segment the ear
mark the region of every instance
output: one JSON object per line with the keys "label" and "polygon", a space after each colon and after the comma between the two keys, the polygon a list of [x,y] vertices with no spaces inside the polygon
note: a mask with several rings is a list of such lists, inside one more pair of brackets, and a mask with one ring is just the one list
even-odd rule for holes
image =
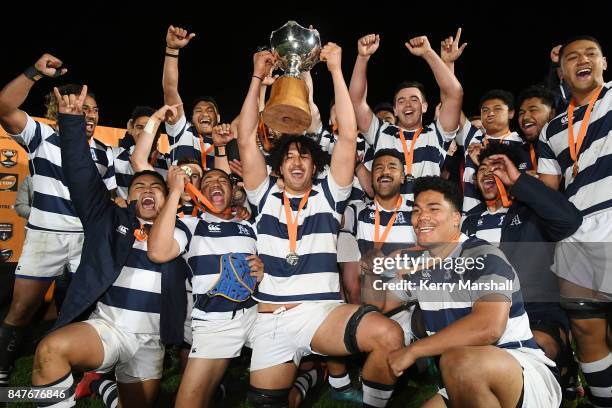
{"label": "ear", "polygon": [[460,228],[461,224],[461,214],[459,211],[455,211],[452,218],[453,224],[456,228]]}
{"label": "ear", "polygon": [[133,119],[129,119],[129,121],[127,123],[127,129],[132,129],[133,127]]}
{"label": "ear", "polygon": [[426,102],[422,102],[422,112],[423,114],[427,112],[428,108],[428,103]]}
{"label": "ear", "polygon": [[603,57],[603,69],[604,71],[607,70],[607,61],[606,57]]}
{"label": "ear", "polygon": [[512,120],[514,118],[515,112],[514,110],[510,110],[508,114],[509,121],[510,120]]}

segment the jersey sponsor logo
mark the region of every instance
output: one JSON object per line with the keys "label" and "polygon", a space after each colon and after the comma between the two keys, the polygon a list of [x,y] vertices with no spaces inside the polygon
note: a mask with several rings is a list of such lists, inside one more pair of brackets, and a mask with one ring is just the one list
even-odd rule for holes
{"label": "jersey sponsor logo", "polygon": [[0,177],[0,191],[17,191],[18,178],[18,174],[4,174],[4,175]]}
{"label": "jersey sponsor logo", "polygon": [[0,240],[2,241],[6,241],[13,237],[13,224],[9,223],[0,223]]}
{"label": "jersey sponsor logo", "polygon": [[126,235],[128,231],[128,228],[122,225],[121,225],[117,227],[116,231],[123,235]]}
{"label": "jersey sponsor logo", "polygon": [[0,164],[5,167],[9,168],[13,167],[17,164],[18,152],[17,150],[9,149],[4,149],[0,150]]}
{"label": "jersey sponsor logo", "polygon": [[566,115],[562,117],[561,120],[562,125],[567,125],[569,121],[568,116],[569,115]]}
{"label": "jersey sponsor logo", "polygon": [[13,254],[13,250],[11,249],[0,249],[0,262],[6,262],[11,258]]}
{"label": "jersey sponsor logo", "polygon": [[374,220],[375,218],[375,214],[374,212],[370,212],[369,215],[369,219]]}
{"label": "jersey sponsor logo", "polygon": [[208,231],[211,232],[220,232],[221,230],[221,229],[220,225],[216,224],[209,224],[208,227]]}
{"label": "jersey sponsor logo", "polygon": [[482,218],[480,218],[477,223],[477,227],[478,225],[479,227],[483,225],[484,221]]}

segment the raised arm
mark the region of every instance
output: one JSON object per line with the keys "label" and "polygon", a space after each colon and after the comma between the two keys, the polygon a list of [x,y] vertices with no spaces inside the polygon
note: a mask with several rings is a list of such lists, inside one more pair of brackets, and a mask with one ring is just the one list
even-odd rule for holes
{"label": "raised arm", "polygon": [[414,55],[422,58],[426,61],[434,75],[441,92],[441,106],[439,120],[443,130],[447,132],[451,132],[457,130],[460,120],[461,111],[463,96],[463,90],[461,85],[455,76],[447,66],[432,48],[426,36],[421,36],[412,39],[405,43],[407,49]]}
{"label": "raised arm", "polygon": [[8,134],[18,134],[22,132],[26,125],[27,121],[27,114],[18,108],[23,104],[35,82],[44,76],[51,77],[57,77],[66,73],[66,69],[61,67],[63,62],[50,54],[43,54],[36,63],[5,86],[0,92],[0,124]]}
{"label": "raised arm", "polygon": [[[186,46],[191,39],[195,37],[195,33],[189,33],[185,30],[179,27],[169,26],[166,37],[166,53],[164,61],[163,75],[162,84],[164,96],[164,103],[167,105],[173,105],[182,104],[182,101],[178,89],[179,74],[178,61],[180,49]],[[178,108],[177,121],[184,113],[184,108],[180,105]],[[172,124],[176,122],[169,122]]]}
{"label": "raised arm", "polygon": [[161,210],[152,227],[150,233],[148,240],[147,255],[150,260],[157,263],[162,263],[170,261],[180,255],[180,248],[178,243],[174,238],[174,232],[176,224],[176,214],[181,195],[184,191],[185,183],[189,181],[188,177],[182,169],[176,166],[171,166],[168,171],[167,180],[169,191],[164,206]]}
{"label": "raised arm", "polygon": [[137,142],[130,158],[131,165],[135,172],[147,170],[155,171],[153,167],[149,162],[149,159],[155,138],[159,127],[162,122],[166,121],[177,120],[179,105],[165,105],[150,117]]}
{"label": "raised arm", "polygon": [[317,133],[321,130],[322,126],[321,116],[320,111],[318,107],[314,101],[314,89],[312,77],[310,71],[305,71],[302,75],[303,80],[305,81],[308,88],[309,94],[309,106],[311,114],[312,121],[310,126],[306,132],[309,133]]}
{"label": "raised arm", "polygon": [[441,42],[441,47],[440,56],[442,60],[450,70],[450,71],[454,73],[454,67],[456,60],[458,60],[468,43],[465,43],[459,46],[462,29],[463,28],[459,27],[455,37],[451,36],[448,37]]}
{"label": "raised arm", "polygon": [[358,40],[358,54],[353,71],[349,89],[351,101],[353,105],[359,131],[363,133],[367,132],[370,126],[373,114],[372,110],[367,103],[367,65],[370,57],[375,53],[379,46],[380,42],[380,38],[378,34],[370,34],[363,37]]}
{"label": "raised arm", "polygon": [[262,51],[255,54],[253,58],[254,64],[253,73],[247,94],[240,113],[240,119],[238,125],[238,142],[241,161],[243,172],[244,185],[246,190],[254,190],[262,184],[267,176],[267,169],[264,157],[257,145],[256,137],[252,137],[256,132],[259,119],[259,110],[258,101],[261,83],[271,70],[274,63],[274,56],[268,51]]}
{"label": "raised arm", "polygon": [[357,134],[357,126],[355,114],[349,93],[341,69],[341,48],[337,45],[333,43],[328,43],[321,51],[321,60],[325,61],[332,76],[334,91],[335,105],[338,129],[338,139],[333,151],[330,166],[330,171],[334,180],[339,186],[344,187],[352,184],[355,165],[355,158]]}

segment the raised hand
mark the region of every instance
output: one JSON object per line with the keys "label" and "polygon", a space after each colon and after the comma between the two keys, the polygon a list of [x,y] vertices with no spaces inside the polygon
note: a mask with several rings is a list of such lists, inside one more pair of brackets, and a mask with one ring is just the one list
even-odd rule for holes
{"label": "raised hand", "polygon": [[279,75],[271,75],[273,74],[273,70],[271,69],[269,73],[263,78],[262,85],[265,86],[269,86],[273,85],[276,80],[277,78],[278,80]]}
{"label": "raised hand", "polygon": [[183,104],[176,104],[174,105],[165,105],[159,109],[153,114],[153,118],[160,122],[170,121],[173,122],[178,119],[178,108]]}
{"label": "raised hand", "polygon": [[412,39],[405,43],[406,48],[409,50],[412,55],[419,57],[423,57],[426,53],[434,51],[433,50],[426,36],[419,36]]}
{"label": "raised hand", "polygon": [[230,124],[221,124],[216,126],[212,130],[212,139],[215,146],[223,146],[230,142],[234,138],[233,135]]}
{"label": "raised hand", "polygon": [[462,54],[467,44],[466,42],[459,47],[462,30],[459,26],[455,37],[450,36],[441,42],[441,50],[440,55],[442,60],[446,63],[454,63]]}
{"label": "raised hand", "polygon": [[195,33],[188,33],[188,31],[179,27],[169,26],[166,37],[166,45],[171,48],[178,49],[185,47],[196,35]]}
{"label": "raised hand", "polygon": [[555,64],[559,64],[559,53],[562,46],[563,45],[557,45],[551,49],[550,56],[551,62],[553,62]]}
{"label": "raised hand", "polygon": [[82,107],[85,100],[87,96],[87,86],[83,85],[81,92],[78,96],[73,94],[67,95],[61,95],[57,87],[53,87],[54,94],[58,104],[58,109],[59,113],[66,114],[79,115],[83,115]]}
{"label": "raised hand", "polygon": [[380,43],[380,36],[377,34],[371,34],[361,37],[358,41],[358,55],[364,57],[369,57],[375,53],[379,47]]}
{"label": "raised hand", "polygon": [[167,180],[168,188],[170,192],[177,191],[182,194],[184,192],[186,183],[190,182],[190,179],[182,168],[177,166],[170,166],[167,176]]}
{"label": "raised hand", "polygon": [[326,62],[329,71],[331,72],[341,70],[341,56],[342,51],[340,47],[334,43],[330,42],[325,45],[321,51],[320,56],[321,60]]}
{"label": "raised hand", "polygon": [[479,157],[481,150],[485,147],[483,144],[479,143],[473,143],[469,145],[467,150],[468,154],[472,161],[476,166],[479,166],[480,162],[479,161]]}
{"label": "raised hand", "polygon": [[496,155],[492,155],[489,157],[489,161],[488,165],[493,173],[495,175],[501,180],[504,185],[508,186],[512,186],[520,176],[520,172],[514,164],[506,155],[502,154],[498,154]]}
{"label": "raised hand", "polygon": [[271,74],[272,69],[275,63],[275,58],[271,52],[266,50],[255,53],[253,57],[253,62],[254,66],[253,75],[263,80],[266,77]]}
{"label": "raised hand", "polygon": [[65,74],[68,70],[65,68],[61,68],[62,64],[62,61],[55,57],[49,54],[43,54],[33,66],[41,73],[46,76],[55,78]]}

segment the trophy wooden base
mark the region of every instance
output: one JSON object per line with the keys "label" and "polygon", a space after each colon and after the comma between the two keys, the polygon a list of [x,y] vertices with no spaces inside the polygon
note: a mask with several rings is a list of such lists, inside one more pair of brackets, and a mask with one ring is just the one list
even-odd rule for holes
{"label": "trophy wooden base", "polygon": [[283,133],[290,134],[303,134],[306,129],[310,126],[312,120],[308,100],[308,90],[304,81],[300,79],[292,77],[279,77],[272,86],[270,97],[263,112],[263,121],[270,128]]}

